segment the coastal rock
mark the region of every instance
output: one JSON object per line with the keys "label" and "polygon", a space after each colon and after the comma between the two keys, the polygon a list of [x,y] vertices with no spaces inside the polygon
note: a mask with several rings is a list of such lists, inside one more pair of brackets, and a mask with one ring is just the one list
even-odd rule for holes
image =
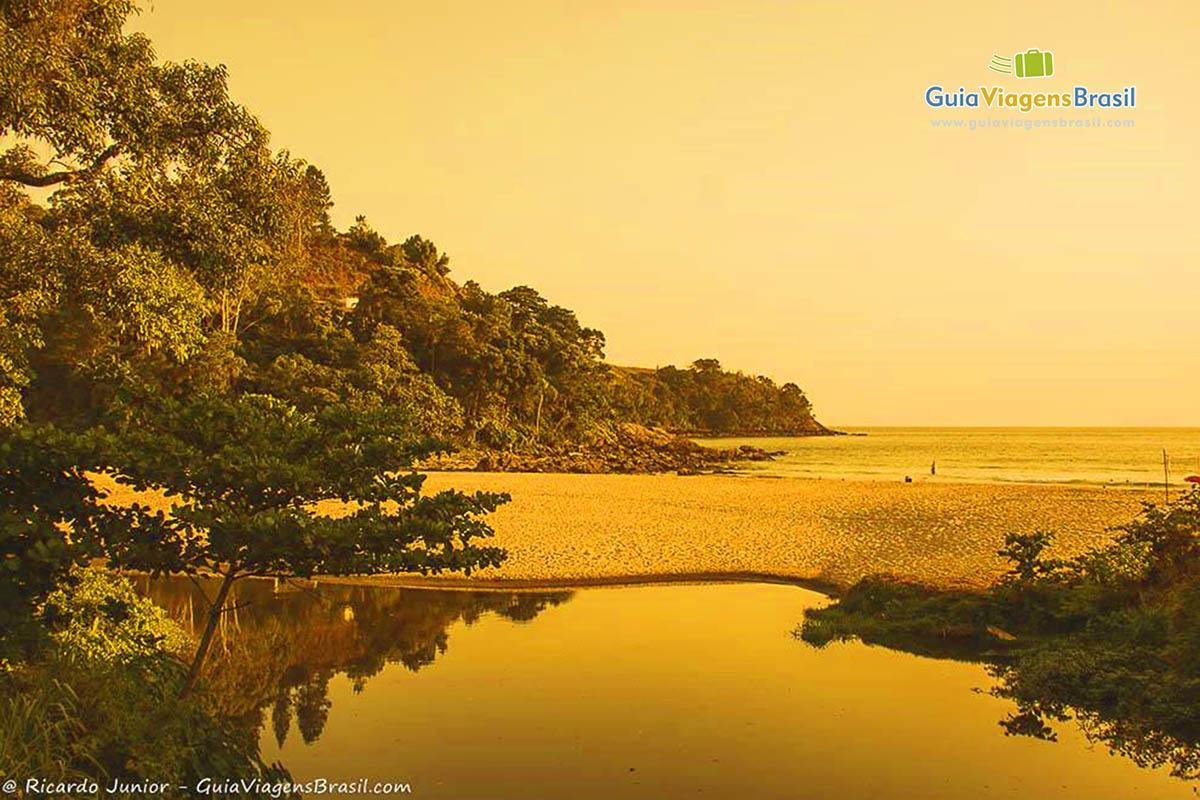
{"label": "coastal rock", "polygon": [[651,473],[674,472],[684,475],[693,475],[729,471],[739,462],[771,460],[779,452],[773,453],[747,445],[730,448],[715,448],[704,446],[660,428],[653,428],[631,423],[620,423],[603,441],[564,448],[544,448],[528,451],[504,451],[488,449],[469,449],[428,459],[416,466],[422,469],[457,471],[555,473]]}

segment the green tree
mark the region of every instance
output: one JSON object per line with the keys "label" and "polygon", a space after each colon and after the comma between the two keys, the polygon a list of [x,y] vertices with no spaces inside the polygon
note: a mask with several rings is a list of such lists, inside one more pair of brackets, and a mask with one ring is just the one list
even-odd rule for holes
{"label": "green tree", "polygon": [[0,429],[0,658],[25,656],[41,643],[34,613],[49,593],[70,580],[71,571],[99,552],[98,543],[116,531],[144,531],[160,521],[140,507],[108,509],[102,505],[103,493],[90,484],[86,472],[103,466],[102,447],[96,436],[65,433],[50,426],[23,425]]}
{"label": "green tree", "polygon": [[40,321],[55,306],[61,287],[57,274],[46,266],[44,256],[47,246],[45,232],[38,223],[40,211],[13,187],[0,182],[0,428],[12,426],[25,417],[25,409],[22,392],[32,379],[30,354],[44,343]]}
{"label": "green tree", "polygon": [[1030,586],[1036,582],[1048,579],[1057,573],[1064,565],[1061,560],[1044,558],[1044,551],[1052,544],[1055,537],[1053,533],[1044,531],[1038,531],[1028,534],[1012,533],[1006,534],[1004,547],[996,553],[1010,562],[1010,569],[1005,573],[1004,580]]}
{"label": "green tree", "polygon": [[[308,271],[313,237],[328,233],[329,188],[319,169],[270,148],[268,133],[246,109],[229,99],[224,68],[194,63],[158,63],[148,39],[121,29],[139,5],[131,0],[15,0],[0,7],[0,134],[12,143],[0,154],[0,263],[0,290],[14,310],[4,309],[13,333],[0,336],[0,423],[13,422],[35,406],[35,416],[86,420],[110,398],[105,386],[129,380],[191,392],[218,374],[228,386],[237,371],[237,335],[245,323],[243,311],[271,289]],[[53,187],[49,210],[33,210],[14,187]],[[187,369],[186,362],[202,354],[201,369]]]}
{"label": "green tree", "polygon": [[[429,453],[434,444],[413,435],[406,419],[390,408],[361,413],[339,405],[305,413],[271,396],[236,396],[198,396],[185,403],[168,398],[143,406],[136,423],[120,441],[114,467],[118,479],[139,489],[153,489],[180,497],[168,523],[152,530],[106,531],[103,547],[113,566],[161,573],[212,573],[222,578],[184,688],[187,692],[196,681],[233,582],[247,576],[294,576],[463,571],[498,565],[505,555],[501,549],[477,543],[492,534],[482,516],[509,499],[506,495],[447,491],[431,496],[420,493],[424,476],[406,471],[414,459]],[[317,504],[338,501],[349,505],[339,517],[319,512]]]}
{"label": "green tree", "polygon": [[401,250],[406,260],[420,269],[430,274],[445,275],[450,271],[448,256],[440,252],[434,243],[417,235],[412,235],[401,246]]}
{"label": "green tree", "polygon": [[139,10],[135,0],[7,0],[0,10],[0,135],[12,135],[15,142],[0,154],[0,178],[27,186],[46,187],[92,180],[117,162],[138,163],[168,159],[204,160],[256,127],[250,114],[227,98],[224,68],[193,63],[157,64],[149,39],[139,34],[125,34],[122,29],[128,17]]}
{"label": "green tree", "polygon": [[1142,514],[1131,522],[1116,529],[1121,532],[1113,549],[1132,548],[1144,548],[1148,550],[1149,569],[1146,574],[1147,580],[1165,582],[1195,568],[1200,547],[1200,487],[1185,494],[1172,503],[1162,506],[1144,502]]}

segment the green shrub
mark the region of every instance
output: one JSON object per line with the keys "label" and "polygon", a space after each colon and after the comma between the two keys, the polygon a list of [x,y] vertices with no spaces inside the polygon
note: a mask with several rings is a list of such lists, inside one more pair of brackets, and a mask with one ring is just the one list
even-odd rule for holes
{"label": "green shrub", "polygon": [[161,609],[137,593],[126,579],[80,568],[71,575],[71,584],[53,591],[42,606],[39,619],[48,626],[50,646],[40,659],[20,665],[0,680],[0,775],[26,775],[65,780],[89,778],[103,784],[114,778],[191,785],[203,777],[286,779],[283,768],[261,762],[256,730],[211,712],[203,693],[179,698],[186,667],[180,656],[189,654],[193,642]]}
{"label": "green shrub", "polygon": [[798,637],[810,645],[822,647],[832,642],[858,638],[868,643],[877,643],[931,654],[948,655],[966,645],[989,639],[988,626],[1000,621],[995,604],[985,595],[967,592],[941,592],[922,586],[881,577],[862,580],[839,598],[837,603],[826,608],[808,610]]}
{"label": "green shrub", "polygon": [[1200,487],[1174,502],[1161,507],[1145,502],[1141,516],[1126,525],[1115,528],[1122,533],[1116,542],[1121,545],[1145,547],[1149,549],[1147,578],[1152,581],[1169,581],[1180,574],[1195,571],[1200,553]]}
{"label": "green shrub", "polygon": [[51,637],[60,658],[93,664],[129,663],[139,659],[184,654],[195,644],[190,637],[155,604],[138,593],[129,581],[86,568],[75,570],[70,588],[60,587],[48,596],[41,609],[41,617],[52,631]]}
{"label": "green shrub", "polygon": [[1044,558],[1043,553],[1053,542],[1054,534],[1046,531],[1036,531],[1030,534],[1010,533],[1006,535],[1004,547],[996,553],[1010,561],[1010,569],[1005,574],[1002,580],[1009,583],[1029,584],[1052,577],[1062,568],[1063,564],[1060,560]]}

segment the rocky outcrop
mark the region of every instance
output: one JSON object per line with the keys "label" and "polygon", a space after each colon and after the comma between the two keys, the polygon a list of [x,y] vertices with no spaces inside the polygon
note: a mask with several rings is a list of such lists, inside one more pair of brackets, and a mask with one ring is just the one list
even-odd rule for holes
{"label": "rocky outcrop", "polygon": [[614,473],[648,473],[675,472],[686,475],[729,471],[740,462],[771,460],[777,454],[749,446],[718,449],[704,446],[660,428],[650,428],[632,423],[619,423],[604,440],[569,448],[548,448],[527,452],[516,452],[468,449],[426,460],[419,465],[421,469],[520,472]]}

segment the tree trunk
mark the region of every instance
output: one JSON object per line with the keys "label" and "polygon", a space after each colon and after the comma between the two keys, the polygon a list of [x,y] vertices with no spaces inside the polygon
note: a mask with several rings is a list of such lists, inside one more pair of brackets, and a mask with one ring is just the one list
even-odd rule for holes
{"label": "tree trunk", "polygon": [[540,437],[540,426],[545,386],[544,382],[539,394],[539,398],[536,410],[535,425],[535,438]]}
{"label": "tree trunk", "polygon": [[235,571],[231,567],[226,574],[218,592],[217,596],[209,610],[208,618],[203,634],[188,672],[180,691],[180,697],[185,697],[191,693],[197,681],[220,618],[224,612],[226,600],[235,577]]}

